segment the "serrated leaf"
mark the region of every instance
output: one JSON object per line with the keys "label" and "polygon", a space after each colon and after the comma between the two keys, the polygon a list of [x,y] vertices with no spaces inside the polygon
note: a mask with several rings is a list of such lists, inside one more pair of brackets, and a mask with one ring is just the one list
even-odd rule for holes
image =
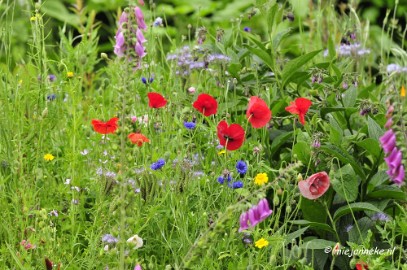
{"label": "serrated leaf", "polygon": [[334,145],[329,144],[327,145],[321,146],[320,149],[321,150],[336,157],[341,161],[346,164],[350,164],[356,173],[363,179],[365,179],[365,175],[363,170],[359,165],[349,153]]}
{"label": "serrated leaf", "polygon": [[348,205],[338,208],[335,212],[333,217],[333,221],[335,222],[341,217],[352,212],[363,211],[368,211],[381,212],[381,210],[377,208],[377,207],[369,203],[365,202],[355,202],[357,203],[352,203]]}
{"label": "serrated leaf", "polygon": [[283,70],[282,73],[282,84],[284,87],[288,81],[293,77],[295,72],[297,71],[304,65],[315,57],[318,53],[322,51],[323,50],[318,50],[302,55],[290,61],[285,65]]}
{"label": "serrated leaf", "polygon": [[355,173],[352,167],[348,164],[341,168],[336,172],[335,173],[334,177],[331,181],[332,186],[337,193],[341,197],[349,202],[356,200],[358,193],[358,181]]}
{"label": "serrated leaf", "polygon": [[307,226],[311,228],[322,230],[334,233],[334,230],[327,224],[323,223],[313,222],[306,220],[295,220],[293,221],[288,221],[291,223],[297,225]]}
{"label": "serrated leaf", "polygon": [[373,139],[378,140],[383,134],[384,133],[381,127],[369,116],[368,117],[368,129],[369,137]]}

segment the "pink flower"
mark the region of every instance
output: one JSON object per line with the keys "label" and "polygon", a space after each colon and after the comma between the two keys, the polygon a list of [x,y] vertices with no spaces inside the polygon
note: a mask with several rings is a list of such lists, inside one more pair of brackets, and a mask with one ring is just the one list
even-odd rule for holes
{"label": "pink flower", "polygon": [[251,208],[246,212],[242,213],[240,217],[240,225],[239,232],[255,226],[259,223],[263,221],[269,216],[272,214],[272,210],[270,210],[268,202],[266,198],[261,199],[259,203]]}
{"label": "pink flower", "polygon": [[135,270],[142,270],[141,266],[138,264],[137,264],[134,269]]}
{"label": "pink flower", "polygon": [[330,181],[329,177],[326,172],[320,172],[310,176],[308,179],[300,181],[298,184],[301,194],[306,198],[312,200],[314,200],[322,196],[328,189],[330,185]]}
{"label": "pink flower", "polygon": [[137,55],[141,58],[142,58],[146,55],[145,50],[145,49],[141,43],[137,42],[135,46],[135,50]]}
{"label": "pink flower", "polygon": [[147,41],[144,36],[141,30],[140,29],[139,27],[136,32],[136,37],[138,42],[142,44],[143,43],[147,42]]}
{"label": "pink flower", "polygon": [[140,27],[138,28],[145,30],[147,27],[144,20],[144,16],[140,8],[139,7],[135,7],[134,11],[135,13],[136,18],[138,26]]}

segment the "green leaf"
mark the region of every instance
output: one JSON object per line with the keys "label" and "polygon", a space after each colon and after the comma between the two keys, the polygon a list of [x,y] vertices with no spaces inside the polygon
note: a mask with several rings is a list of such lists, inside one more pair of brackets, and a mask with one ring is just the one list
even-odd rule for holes
{"label": "green leaf", "polygon": [[270,69],[274,71],[274,61],[272,56],[272,52],[263,45],[261,41],[257,40],[256,37],[251,34],[246,32],[242,32],[243,35],[249,39],[258,46],[256,47],[258,48],[251,47],[253,46],[247,45],[245,46],[248,50],[260,58]]}
{"label": "green leaf", "polygon": [[376,159],[380,158],[381,156],[382,151],[380,146],[378,140],[371,138],[367,138],[367,139],[357,142],[356,143],[356,144],[366,150],[369,154],[373,155]]}
{"label": "green leaf", "polygon": [[334,177],[331,181],[332,186],[333,188],[337,193],[341,197],[349,202],[356,200],[358,193],[358,182],[357,177],[352,167],[348,164],[341,168],[336,172],[335,173]]}
{"label": "green leaf", "polygon": [[357,97],[357,90],[354,86],[350,86],[348,90],[345,91],[343,98],[343,102],[345,107],[352,107],[355,105]]}
{"label": "green leaf", "polygon": [[368,236],[368,234],[369,230],[373,228],[375,223],[371,219],[367,217],[364,217],[357,221],[358,226],[353,226],[352,228],[348,233],[349,237],[349,241],[353,243],[362,244],[364,239]]}
{"label": "green leaf", "polygon": [[310,145],[307,143],[303,141],[300,141],[294,145],[292,153],[297,156],[297,159],[301,161],[304,164],[308,164],[311,155],[310,152],[311,152]]}
{"label": "green leaf", "polygon": [[233,78],[237,78],[239,81],[240,76],[239,73],[242,68],[242,65],[239,63],[231,63],[230,65],[229,63],[228,71],[232,76]]}
{"label": "green leaf", "polygon": [[359,165],[349,153],[334,145],[329,144],[327,145],[321,146],[320,149],[321,150],[336,157],[342,162],[346,164],[350,164],[356,173],[363,179],[365,179],[365,175],[363,169]]}
{"label": "green leaf", "polygon": [[380,212],[382,211],[375,206],[369,203],[365,202],[355,202],[357,203],[352,203],[348,205],[338,208],[334,214],[333,219],[334,223],[335,222],[341,217],[352,212],[363,211],[369,211]]}
{"label": "green leaf", "polygon": [[383,131],[381,127],[369,116],[368,117],[368,127],[369,137],[374,139],[377,140],[382,136],[384,132]]}
{"label": "green leaf", "polygon": [[301,236],[308,228],[309,227],[304,227],[306,228],[302,228],[289,234],[285,236],[285,242],[287,243],[291,243],[292,241],[293,240]]}
{"label": "green leaf", "polygon": [[327,224],[323,223],[313,222],[306,220],[296,220],[292,221],[288,221],[291,223],[297,225],[308,226],[308,227],[320,230],[322,230],[334,233],[334,230]]}
{"label": "green leaf", "polygon": [[281,42],[288,36],[289,36],[292,29],[290,28],[289,28],[281,31],[275,35],[272,41],[272,46],[274,51],[276,51],[278,48]]}
{"label": "green leaf", "polygon": [[328,247],[332,247],[336,245],[336,242],[331,241],[323,239],[312,239],[311,241],[305,242],[301,245],[302,248],[307,249],[314,249],[312,250],[319,249],[324,249]]}
{"label": "green leaf", "polygon": [[333,107],[327,107],[325,108],[321,108],[320,110],[320,114],[322,119],[325,119],[325,117],[328,113],[335,112],[343,111],[347,113],[347,114],[351,114],[357,111],[357,109],[355,108]]}
{"label": "green leaf", "polygon": [[303,198],[300,201],[300,208],[302,212],[304,219],[305,219],[311,222],[322,223],[326,223],[327,214],[326,211],[325,207],[318,201],[310,200]]}
{"label": "green leaf", "polygon": [[294,132],[285,132],[279,135],[275,138],[274,138],[270,147],[270,151],[271,155],[274,155],[277,151],[286,141],[292,137],[292,133]]}
{"label": "green leaf", "polygon": [[368,184],[367,191],[368,193],[374,189],[376,187],[380,185],[389,179],[388,175],[387,175],[386,171],[382,170],[380,171],[378,171],[370,180]]}
{"label": "green leaf", "polygon": [[315,57],[322,50],[318,50],[302,55],[290,61],[285,65],[283,70],[282,73],[282,85],[285,86],[287,82],[291,79],[296,71],[297,71],[304,65]]}
{"label": "green leaf", "polygon": [[[329,142],[330,142],[335,145],[339,147],[340,147],[343,140],[343,134],[334,127],[331,125],[330,125]],[[331,119],[333,119],[332,117]]]}
{"label": "green leaf", "polygon": [[395,186],[394,186],[382,185],[384,186],[379,186],[377,187],[366,195],[370,198],[377,199],[393,199],[406,201],[407,200],[407,196],[405,192],[404,192],[399,188]]}
{"label": "green leaf", "polygon": [[70,13],[68,9],[59,1],[46,1],[42,4],[41,9],[41,11],[46,14],[46,15],[57,19],[68,24],[76,27],[79,26],[79,17],[74,14]]}

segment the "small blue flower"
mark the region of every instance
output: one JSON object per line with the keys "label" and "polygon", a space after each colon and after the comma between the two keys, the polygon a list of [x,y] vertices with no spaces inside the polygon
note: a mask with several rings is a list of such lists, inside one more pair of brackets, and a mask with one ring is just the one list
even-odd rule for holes
{"label": "small blue flower", "polygon": [[48,75],[48,79],[50,82],[54,82],[56,80],[56,76],[54,74],[50,74]]}
{"label": "small blue flower", "polygon": [[227,182],[231,182],[233,179],[231,176],[231,175],[228,174],[227,177]]}
{"label": "small blue flower", "polygon": [[155,80],[153,79],[155,78],[151,77],[150,76],[149,83],[151,83]]}
{"label": "small blue flower", "polygon": [[163,159],[159,159],[158,161],[153,163],[150,168],[153,170],[157,170],[162,168],[165,164],[165,160]]}
{"label": "small blue flower", "polygon": [[382,212],[378,212],[380,213],[375,213],[371,218],[372,220],[377,221],[382,221],[386,222],[390,220],[389,216],[386,214]]}
{"label": "small blue flower", "polygon": [[244,27],[244,29],[242,29],[246,32],[251,32],[251,28],[249,27]]}
{"label": "small blue flower", "polygon": [[247,164],[243,161],[241,160],[237,162],[236,167],[237,170],[239,174],[244,175],[247,171]]}
{"label": "small blue flower", "polygon": [[163,26],[163,19],[161,17],[157,17],[154,22],[153,25],[154,27]]}
{"label": "small blue flower", "polygon": [[192,122],[184,122],[184,127],[188,129],[194,129],[196,127],[196,123]]}
{"label": "small blue flower", "polygon": [[231,185],[229,184],[230,187],[234,189],[238,189],[243,187],[243,182],[241,181],[235,181],[237,182],[233,182]]}
{"label": "small blue flower", "polygon": [[217,179],[217,181],[221,184],[223,184],[225,179],[223,178],[225,177],[219,176]]}
{"label": "small blue flower", "polygon": [[114,244],[118,242],[118,239],[112,235],[110,234],[105,234],[104,236],[103,234],[102,241],[103,242],[110,244]]}
{"label": "small blue flower", "polygon": [[147,84],[147,79],[144,77],[142,77],[141,80],[143,84]]}
{"label": "small blue flower", "polygon": [[47,94],[47,99],[48,101],[52,101],[56,99],[56,95],[54,94],[49,94],[48,96]]}

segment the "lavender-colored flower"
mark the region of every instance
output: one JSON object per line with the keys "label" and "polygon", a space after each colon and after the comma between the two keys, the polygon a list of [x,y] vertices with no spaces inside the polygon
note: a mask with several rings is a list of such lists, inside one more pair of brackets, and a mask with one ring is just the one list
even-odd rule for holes
{"label": "lavender-colored flower", "polygon": [[139,58],[143,58],[146,54],[145,49],[142,44],[143,43],[137,42],[135,46],[135,50],[137,55],[138,55]]}
{"label": "lavender-colored flower", "polygon": [[157,17],[153,23],[153,26],[156,27],[163,26],[163,19],[161,17]]}
{"label": "lavender-colored flower", "polygon": [[112,179],[116,177],[116,173],[109,171],[105,173],[105,177],[110,178]]}
{"label": "lavender-colored flower", "polygon": [[50,74],[48,75],[48,79],[50,82],[54,82],[56,80],[56,76],[54,74]]}
{"label": "lavender-colored flower", "polygon": [[237,162],[236,167],[237,170],[239,174],[243,175],[246,174],[247,170],[247,164],[242,160],[241,160]]}
{"label": "lavender-colored flower", "polygon": [[201,171],[195,171],[194,173],[193,171],[193,176],[199,178],[205,175],[205,173]]}
{"label": "lavender-colored flower", "polygon": [[352,228],[353,228],[353,224],[350,224],[345,227],[345,231],[349,233]]}
{"label": "lavender-colored flower", "polygon": [[49,214],[51,216],[59,217],[57,216],[59,215],[57,210],[53,210],[47,214]]}
{"label": "lavender-colored flower", "polygon": [[342,84],[342,88],[346,90],[346,88],[347,90],[349,86],[347,82],[343,82]]}
{"label": "lavender-colored flower", "polygon": [[137,42],[142,44],[146,42],[147,42],[147,41],[144,36],[141,30],[140,29],[139,27],[136,31],[136,34]]}
{"label": "lavender-colored flower", "polygon": [[312,144],[312,147],[317,149],[320,148],[321,144],[319,139],[315,139]]}
{"label": "lavender-colored flower", "polygon": [[117,238],[110,234],[106,234],[102,236],[102,242],[110,244],[114,244],[118,243],[119,240]]}
{"label": "lavender-colored flower", "polygon": [[242,241],[245,246],[247,247],[253,244],[253,236],[249,233],[244,233],[243,238],[242,236]]}
{"label": "lavender-colored flower", "polygon": [[389,74],[394,72],[399,73],[401,70],[402,69],[401,66],[391,63],[393,64],[389,64],[386,69],[387,73],[389,73]]}
{"label": "lavender-colored flower", "polygon": [[165,164],[165,160],[163,159],[159,159],[158,161],[153,163],[150,168],[153,170],[158,170],[162,168]]}
{"label": "lavender-colored flower", "polygon": [[387,214],[386,214],[382,212],[377,212],[379,213],[375,213],[371,218],[372,220],[377,221],[382,221],[386,222],[390,220],[390,219]]}
{"label": "lavender-colored flower", "polygon": [[239,232],[255,226],[259,223],[265,220],[266,218],[272,214],[272,210],[270,210],[268,202],[266,198],[265,198],[261,200],[257,203],[259,204],[251,208],[246,212],[241,214],[240,219],[240,225]]}
{"label": "lavender-colored flower", "polygon": [[75,205],[78,205],[79,204],[79,200],[77,199],[72,199],[71,203]]}
{"label": "lavender-colored flower", "polygon": [[188,129],[194,129],[196,127],[196,123],[194,122],[184,122],[184,127]]}
{"label": "lavender-colored flower", "polygon": [[85,149],[79,153],[82,153],[80,154],[84,156],[88,154],[89,152],[89,150]]}
{"label": "lavender-colored flower", "polygon": [[396,137],[392,129],[387,130],[385,133],[381,138],[380,136],[379,140],[381,143],[383,149],[386,154],[390,153],[392,151],[396,144]]}

